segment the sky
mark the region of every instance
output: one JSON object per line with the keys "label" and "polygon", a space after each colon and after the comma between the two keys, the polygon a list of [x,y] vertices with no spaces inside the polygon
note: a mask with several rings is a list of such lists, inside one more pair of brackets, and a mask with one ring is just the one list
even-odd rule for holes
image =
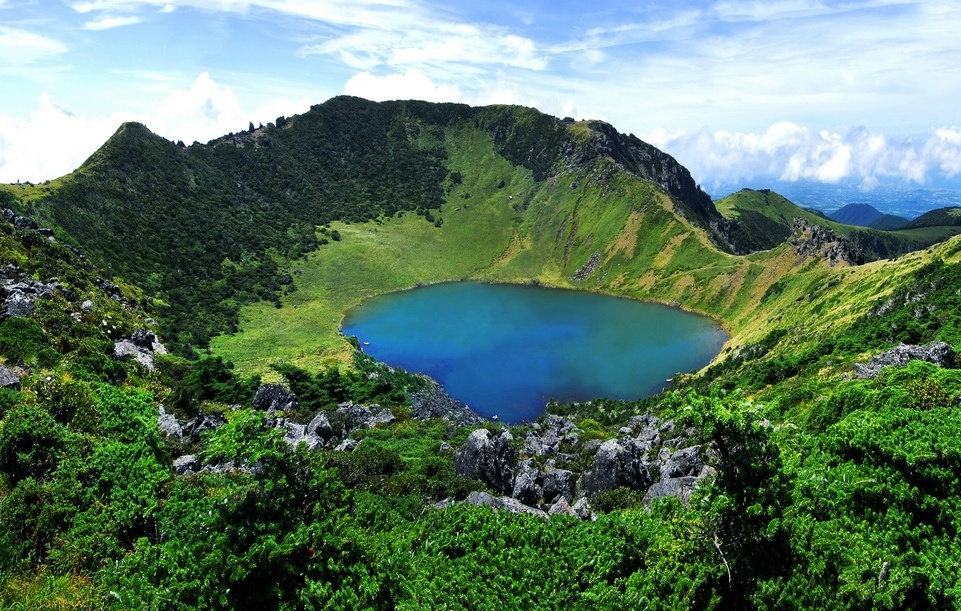
{"label": "sky", "polygon": [[709,192],[742,186],[763,187],[770,180],[848,184],[865,191],[884,186],[961,188],[961,0],[787,0],[755,1],[499,0],[448,2],[413,0],[0,0],[0,182],[41,182],[73,171],[125,121],[139,121],[168,140],[202,141],[302,112],[336,95],[347,94],[375,100],[404,99],[529,105],[554,116],[604,120],[674,155]]}

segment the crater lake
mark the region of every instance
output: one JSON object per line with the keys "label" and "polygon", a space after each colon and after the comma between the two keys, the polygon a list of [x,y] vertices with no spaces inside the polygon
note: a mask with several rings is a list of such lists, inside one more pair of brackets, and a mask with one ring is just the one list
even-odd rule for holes
{"label": "crater lake", "polygon": [[444,386],[447,393],[483,416],[510,422],[532,420],[542,414],[548,401],[573,402],[602,398],[633,400],[656,395],[676,373],[694,371],[710,363],[729,336],[711,319],[673,307],[578,291],[533,286],[452,282],[373,297],[348,313],[343,324],[343,334],[359,339],[363,352],[387,364],[430,376]]}

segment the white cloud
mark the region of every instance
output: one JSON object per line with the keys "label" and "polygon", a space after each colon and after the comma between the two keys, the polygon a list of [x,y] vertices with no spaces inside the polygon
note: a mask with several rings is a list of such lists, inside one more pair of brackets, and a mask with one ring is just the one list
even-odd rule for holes
{"label": "white cloud", "polygon": [[40,98],[38,107],[24,120],[0,114],[0,182],[28,181],[37,182],[58,177],[74,170],[108,138],[126,118],[119,114],[92,119],[79,118],[65,108],[53,103],[45,93]]}
{"label": "white cloud", "polygon": [[458,102],[464,99],[457,87],[436,85],[432,80],[419,70],[412,68],[401,74],[392,74],[381,76],[376,76],[367,72],[360,73],[350,78],[344,86],[344,93],[376,101],[406,99],[415,99],[436,102]]}
{"label": "white cloud", "polygon": [[109,17],[102,19],[88,22],[84,24],[83,28],[87,30],[98,31],[137,24],[143,22],[139,17]]}
{"label": "white cloud", "polygon": [[26,67],[44,59],[66,53],[69,49],[65,44],[55,39],[18,28],[0,25],[0,69]]}
{"label": "white cloud", "polygon": [[792,181],[809,180],[832,184],[844,181],[856,181],[862,188],[871,189],[883,179],[893,179],[924,185],[935,179],[953,178],[961,174],[961,128],[945,128],[934,130],[918,143],[910,139],[895,139],[860,128],[841,134],[825,130],[816,131],[790,122],[777,122],[761,133],[700,130],[690,135],[678,129],[672,132],[659,128],[646,135],[646,140],[675,156],[705,185],[731,185],[758,178]]}

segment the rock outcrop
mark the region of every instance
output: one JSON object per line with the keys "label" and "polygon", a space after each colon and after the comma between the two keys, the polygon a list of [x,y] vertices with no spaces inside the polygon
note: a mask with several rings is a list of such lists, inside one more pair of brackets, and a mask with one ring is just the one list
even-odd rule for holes
{"label": "rock outcrop", "polygon": [[[506,430],[499,438],[485,429],[476,429],[457,455],[455,465],[459,475],[482,481],[495,490],[526,506],[556,514],[576,515],[587,520],[593,515],[586,500],[604,492],[624,487],[644,492],[643,501],[647,506],[656,498],[673,495],[686,504],[699,481],[716,472],[707,463],[710,452],[690,441],[693,430],[677,431],[673,420],[662,421],[651,415],[636,416],[620,430],[620,438],[580,442],[583,431],[567,418],[550,414],[531,424],[524,441],[524,459],[514,464],[514,455]],[[583,463],[584,453],[593,453],[590,467],[581,472],[575,465]]]}
{"label": "rock outcrop", "polygon": [[952,369],[956,367],[956,355],[954,350],[948,343],[935,341],[921,346],[902,344],[890,350],[874,356],[865,364],[858,363],[854,365],[854,377],[860,379],[867,379],[876,377],[885,366],[903,367],[913,360],[919,360],[929,362],[944,368]]}

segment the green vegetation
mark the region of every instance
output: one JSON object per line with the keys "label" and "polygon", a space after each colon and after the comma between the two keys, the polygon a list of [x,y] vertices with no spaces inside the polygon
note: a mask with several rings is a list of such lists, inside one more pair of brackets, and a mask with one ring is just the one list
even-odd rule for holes
{"label": "green vegetation", "polygon": [[[939,340],[961,349],[961,237],[906,253],[907,243],[953,232],[943,226],[884,233],[826,225],[875,251],[906,254],[860,266],[834,265],[769,238],[798,216],[824,225],[770,192],[741,192],[717,204],[725,218],[738,220],[733,242],[767,251],[739,257],[717,249],[719,219],[665,155],[644,166],[630,137],[613,141],[605,124],[560,122],[528,109],[397,102],[382,105],[342,97],[274,125],[189,147],[163,141],[137,125],[126,125],[76,173],[49,184],[3,186],[0,203],[54,225],[56,238],[0,220],[0,268],[12,279],[61,285],[34,301],[31,314],[0,319],[0,363],[20,381],[0,390],[0,608],[126,609],[715,608],[958,608],[961,429],[961,372],[920,361],[855,380],[852,366],[899,343]],[[371,294],[461,278],[508,282],[538,282],[682,305],[720,319],[733,337],[711,368],[676,379],[670,392],[645,400],[549,406],[578,425],[582,442],[612,440],[635,414],[675,419],[678,433],[704,447],[717,474],[702,481],[687,505],[671,497],[644,505],[642,490],[617,487],[589,498],[597,520],[519,515],[461,502],[486,485],[457,475],[453,459],[474,428],[414,418],[410,395],[428,381],[360,356],[337,329],[344,313]],[[154,368],[114,356],[115,342],[141,336],[146,328],[179,347],[178,354],[154,354]],[[282,382],[298,396],[299,408],[268,414],[252,408],[253,395],[263,380]],[[316,449],[289,445],[284,434],[315,419],[327,421],[333,445]],[[395,419],[355,430],[338,404],[383,405]],[[594,465],[593,448],[565,443],[554,464],[580,473]],[[181,434],[164,435],[157,426],[161,407],[181,424]],[[515,427],[513,447],[526,460],[525,436],[534,425]],[[667,173],[681,184],[668,194],[649,179]],[[196,461],[177,475],[174,457]],[[349,438],[353,451],[329,449]]]}

